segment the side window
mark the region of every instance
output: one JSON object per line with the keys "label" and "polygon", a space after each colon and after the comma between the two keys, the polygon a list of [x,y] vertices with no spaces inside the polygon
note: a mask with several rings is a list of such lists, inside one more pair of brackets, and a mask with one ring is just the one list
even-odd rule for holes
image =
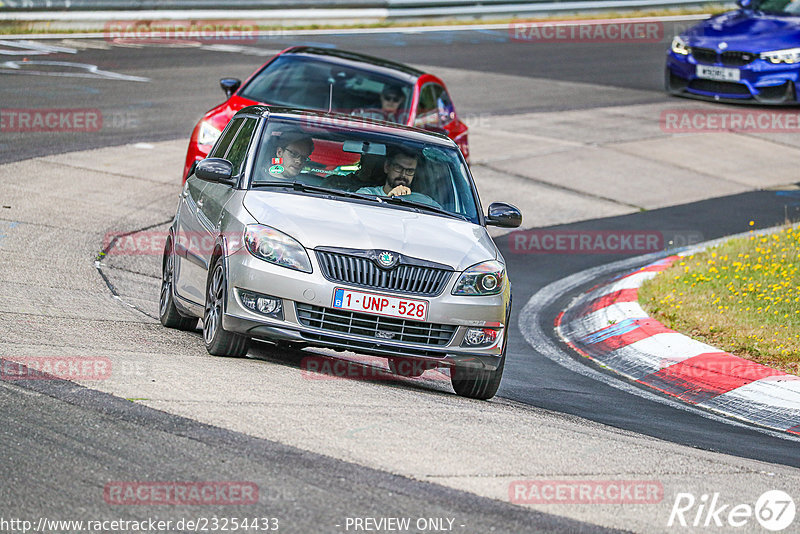
{"label": "side window", "polygon": [[446,90],[442,89],[442,90],[437,100],[437,107],[440,126],[445,126],[455,119],[455,112],[454,107]]}
{"label": "side window", "polygon": [[444,90],[440,85],[434,83],[430,83],[423,86],[420,94],[414,126],[422,128],[429,126],[440,127],[438,107],[438,101]]}
{"label": "side window", "polygon": [[239,130],[236,137],[227,153],[226,159],[232,163],[233,167],[233,175],[237,176],[241,174],[244,162],[247,155],[247,149],[257,122],[256,119],[248,118]]}
{"label": "side window", "polygon": [[208,157],[212,157],[223,158],[231,142],[244,119],[240,118],[231,121],[223,132],[216,144],[210,153]]}

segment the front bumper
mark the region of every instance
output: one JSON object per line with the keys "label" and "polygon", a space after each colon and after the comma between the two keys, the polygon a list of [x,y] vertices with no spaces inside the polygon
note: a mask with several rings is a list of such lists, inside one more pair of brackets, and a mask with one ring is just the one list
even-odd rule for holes
{"label": "front bumper", "polygon": [[697,72],[698,61],[691,55],[683,56],[670,51],[667,54],[665,77],[665,88],[669,93],[717,101],[779,105],[796,105],[800,99],[797,91],[800,86],[800,65],[775,65],[761,59],[756,59],[745,65],[735,67],[724,65],[719,62],[701,64],[730,68],[735,68],[739,70],[740,81],[718,81],[699,78]]}
{"label": "front bumper", "polygon": [[[241,250],[226,259],[228,287],[223,324],[225,330],[267,340],[282,340],[385,357],[400,356],[432,362],[439,366],[458,366],[495,370],[500,363],[507,329],[506,314],[510,305],[510,288],[506,280],[505,292],[497,295],[474,297],[454,296],[450,293],[459,273],[452,274],[442,293],[432,297],[409,295],[378,289],[366,289],[324,279],[313,251],[309,251],[313,269],[313,273],[305,273],[274,265],[251,256],[248,252]],[[391,333],[376,328],[374,335],[364,335],[369,328],[358,316],[374,319],[373,315],[356,313],[350,323],[359,323],[361,327],[349,329],[331,329],[329,323],[308,320],[309,313],[332,310],[339,314],[350,313],[332,309],[334,289],[340,287],[406,297],[412,299],[429,301],[428,314],[425,322],[406,320],[409,329],[430,327],[434,331],[442,327],[452,331],[448,338],[431,343],[419,343],[380,337]],[[239,297],[242,290],[276,297],[282,300],[283,318],[272,318],[256,313],[243,305]],[[491,327],[500,329],[498,336],[491,345],[475,347],[461,346],[469,327]]]}

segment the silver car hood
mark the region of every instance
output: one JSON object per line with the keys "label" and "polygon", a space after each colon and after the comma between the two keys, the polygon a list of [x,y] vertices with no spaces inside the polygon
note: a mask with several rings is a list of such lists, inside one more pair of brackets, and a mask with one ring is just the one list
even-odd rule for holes
{"label": "silver car hood", "polygon": [[308,249],[319,247],[335,247],[356,249],[385,250],[448,265],[459,271],[480,262],[499,258],[497,248],[484,227],[465,221],[393,208],[378,204],[374,205],[271,191],[247,191],[243,201],[244,207],[259,223],[279,229],[297,240]]}

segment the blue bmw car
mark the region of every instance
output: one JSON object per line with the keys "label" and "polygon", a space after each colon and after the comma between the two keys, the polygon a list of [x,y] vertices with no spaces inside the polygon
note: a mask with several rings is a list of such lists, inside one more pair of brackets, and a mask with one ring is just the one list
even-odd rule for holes
{"label": "blue bmw car", "polygon": [[740,9],[709,18],[675,37],[667,54],[665,84],[668,93],[727,102],[747,102],[763,104],[797,104],[800,100],[800,0],[738,0]]}

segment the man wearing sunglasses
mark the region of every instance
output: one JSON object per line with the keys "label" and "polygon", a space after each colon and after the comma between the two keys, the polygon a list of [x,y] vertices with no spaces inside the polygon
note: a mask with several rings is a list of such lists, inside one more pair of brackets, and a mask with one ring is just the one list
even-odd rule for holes
{"label": "man wearing sunglasses", "polygon": [[405,100],[405,96],[401,88],[397,86],[386,84],[383,89],[380,96],[381,105],[380,109],[366,108],[357,109],[351,114],[366,118],[375,119],[404,124],[406,120],[406,115],[403,111],[403,104]]}
{"label": "man wearing sunglasses", "polygon": [[384,165],[384,171],[387,177],[383,186],[363,187],[357,190],[357,193],[379,196],[399,197],[437,207],[442,207],[427,195],[411,191],[411,185],[415,177],[419,161],[419,155],[401,147],[389,148]]}

